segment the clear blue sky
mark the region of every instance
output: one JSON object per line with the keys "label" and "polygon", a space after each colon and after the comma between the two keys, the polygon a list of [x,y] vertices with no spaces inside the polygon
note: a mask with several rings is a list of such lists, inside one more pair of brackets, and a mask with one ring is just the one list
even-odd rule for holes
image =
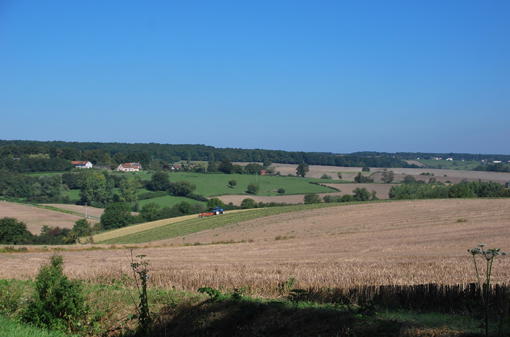
{"label": "clear blue sky", "polygon": [[0,0],[0,139],[124,142],[151,142],[177,144],[204,144],[219,147],[254,148],[345,153],[364,150],[426,152],[510,153],[510,1],[427,0],[423,1],[127,1],[48,1]]}

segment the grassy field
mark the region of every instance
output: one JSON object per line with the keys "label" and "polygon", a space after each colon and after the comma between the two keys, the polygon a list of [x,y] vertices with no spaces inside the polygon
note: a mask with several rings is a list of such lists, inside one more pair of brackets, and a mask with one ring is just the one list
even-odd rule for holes
{"label": "grassy field", "polygon": [[5,337],[63,337],[70,336],[63,333],[56,331],[49,331],[35,327],[16,322],[5,317],[0,316],[0,336]]}
{"label": "grassy field", "polygon": [[160,197],[142,200],[139,201],[140,207],[142,207],[147,204],[153,202],[158,204],[162,207],[173,207],[174,205],[184,201],[188,202],[192,204],[198,203],[204,205],[205,207],[207,203],[199,201],[184,197],[180,197],[167,195],[167,196]]}
{"label": "grassy field", "polygon": [[[244,194],[249,184],[257,180],[260,186],[260,191],[258,195],[269,195],[274,196],[279,194],[276,191],[280,188],[284,188],[287,194],[324,193],[335,191],[327,187],[310,184],[310,182],[323,183],[339,182],[337,181],[320,179],[291,177],[263,176],[232,174],[205,174],[186,172],[169,173],[170,181],[175,182],[181,180],[186,180],[198,186],[194,193],[208,197],[232,194],[238,195]],[[150,180],[152,174],[143,172],[137,172],[136,175],[126,174],[127,178],[136,176],[142,179]],[[227,183],[231,180],[237,180],[237,185],[233,188],[229,188]]]}
{"label": "grassy field", "polygon": [[112,243],[119,244],[133,244],[150,242],[168,239],[217,228],[240,222],[272,215],[333,206],[332,204],[317,204],[315,205],[303,205],[246,210],[242,212],[228,212],[224,215],[201,218],[195,215],[178,218],[162,220],[156,221],[160,224],[166,222],[166,225],[159,225],[153,228],[147,229],[145,224],[131,226],[128,235],[123,229],[117,230],[119,234],[117,237],[116,231],[109,232],[109,239],[105,240],[100,236],[94,238],[94,242],[98,244],[108,244]]}
{"label": "grassy field", "polygon": [[[387,308],[374,313],[367,313],[365,307],[338,303],[325,302],[312,297],[292,303],[289,294],[293,287],[285,289],[277,296],[266,298],[250,295],[249,289],[242,289],[236,294],[226,289],[218,290],[220,296],[215,300],[211,300],[207,295],[195,292],[184,292],[169,288],[156,287],[149,285],[147,293],[149,307],[155,318],[151,327],[151,336],[255,336],[281,337],[336,336],[342,335],[351,336],[458,336],[462,332],[477,332],[477,322],[470,316],[445,313],[428,312]],[[91,312],[77,322],[83,327],[80,336],[133,336],[137,326],[134,303],[138,296],[131,277],[125,275],[121,277],[105,279],[98,283],[84,282],[83,293]],[[0,316],[0,336],[5,337],[51,337],[70,336],[58,332],[39,329],[16,322],[14,319],[19,318],[19,312],[6,311],[13,319]],[[22,291],[27,298],[34,293],[34,282],[13,280],[2,290],[15,295]],[[0,298],[0,305],[10,303]],[[19,307],[22,311],[27,305],[22,303]]]}

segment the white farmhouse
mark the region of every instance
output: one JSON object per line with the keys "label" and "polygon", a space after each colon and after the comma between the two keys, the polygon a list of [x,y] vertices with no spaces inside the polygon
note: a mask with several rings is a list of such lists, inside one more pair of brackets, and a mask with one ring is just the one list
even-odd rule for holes
{"label": "white farmhouse", "polygon": [[72,161],[72,164],[76,167],[74,168],[78,168],[82,169],[83,168],[88,169],[93,167],[93,164],[89,161]]}
{"label": "white farmhouse", "polygon": [[121,164],[117,167],[117,171],[130,172],[138,172],[142,168],[141,164],[137,163],[124,163],[126,164]]}

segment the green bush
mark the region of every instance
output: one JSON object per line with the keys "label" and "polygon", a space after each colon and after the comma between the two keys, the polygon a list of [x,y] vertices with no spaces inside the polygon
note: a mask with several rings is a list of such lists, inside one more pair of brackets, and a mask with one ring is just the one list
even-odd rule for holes
{"label": "green bush", "polygon": [[307,204],[317,204],[322,202],[321,198],[318,194],[314,193],[309,193],[304,196],[304,203]]}
{"label": "green bush", "polygon": [[259,191],[260,187],[258,183],[254,182],[253,182],[249,184],[247,188],[247,191],[252,194],[257,194]]}
{"label": "green bush", "polygon": [[129,204],[125,203],[119,202],[111,204],[106,207],[104,212],[101,216],[100,222],[104,229],[109,229],[120,228],[125,227],[133,222],[133,217],[131,214],[131,208]]}
{"label": "green bush", "polygon": [[26,224],[22,222],[18,222],[16,218],[3,217],[5,218],[0,219],[0,244],[22,244],[29,243],[32,239],[32,234],[27,229]]}
{"label": "green bush", "polygon": [[357,188],[351,192],[355,193],[354,194],[354,196],[353,196],[356,201],[366,201],[370,200],[370,192],[365,188]]}
{"label": "green bush", "polygon": [[84,318],[88,309],[85,305],[84,297],[82,293],[82,284],[78,281],[70,281],[63,273],[63,258],[59,255],[55,255],[50,258],[50,263],[41,267],[35,281],[35,293],[22,317],[23,321],[31,323],[43,328],[64,331],[75,331],[81,324],[80,320]]}
{"label": "green bush", "polygon": [[253,199],[249,198],[245,198],[241,203],[241,208],[243,209],[247,209],[256,208],[257,206],[256,202]]}
{"label": "green bush", "polygon": [[346,194],[342,196],[341,201],[342,202],[351,202],[355,201],[355,199],[352,195]]}

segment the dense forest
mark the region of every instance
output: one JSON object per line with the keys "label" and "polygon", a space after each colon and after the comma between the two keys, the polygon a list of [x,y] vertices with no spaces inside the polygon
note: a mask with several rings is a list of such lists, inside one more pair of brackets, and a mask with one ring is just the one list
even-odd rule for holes
{"label": "dense forest", "polygon": [[[55,141],[51,142],[27,141],[20,140],[16,141],[0,140],[0,168],[16,165],[11,161],[4,161],[8,159],[14,160],[24,158],[43,157],[48,159],[83,160],[90,161],[94,164],[116,164],[128,162],[140,162],[144,167],[148,167],[154,159],[169,163],[173,163],[181,160],[192,161],[220,161],[227,159],[233,162],[262,162],[267,160],[276,163],[298,164],[304,162],[310,165],[323,165],[357,167],[361,166],[380,167],[410,167],[407,163],[397,156],[388,154],[374,155],[348,154],[344,155],[340,154],[309,152],[293,152],[276,150],[219,148],[203,145],[176,145],[151,143],[147,144],[112,143],[68,142]],[[20,172],[31,172],[29,168],[23,168]]]}
{"label": "dense forest", "polygon": [[510,159],[510,155],[480,154],[452,153],[421,153],[401,152],[393,153],[364,151],[347,154],[339,154],[319,152],[296,152],[276,150],[228,148],[216,148],[212,146],[200,145],[178,145],[151,143],[110,143],[88,142],[71,142],[55,141],[49,142],[18,140],[0,140],[0,169],[19,172],[64,171],[72,167],[64,161],[81,160],[91,161],[95,165],[116,165],[127,162],[140,162],[144,168],[149,168],[155,161],[157,169],[158,163],[174,163],[180,161],[189,161],[220,162],[226,159],[232,162],[260,162],[269,161],[274,163],[293,164],[306,163],[310,165],[319,165],[353,167],[417,167],[409,164],[404,160],[420,158],[425,159],[437,157],[480,161],[485,158],[489,161],[499,160],[506,162]]}

